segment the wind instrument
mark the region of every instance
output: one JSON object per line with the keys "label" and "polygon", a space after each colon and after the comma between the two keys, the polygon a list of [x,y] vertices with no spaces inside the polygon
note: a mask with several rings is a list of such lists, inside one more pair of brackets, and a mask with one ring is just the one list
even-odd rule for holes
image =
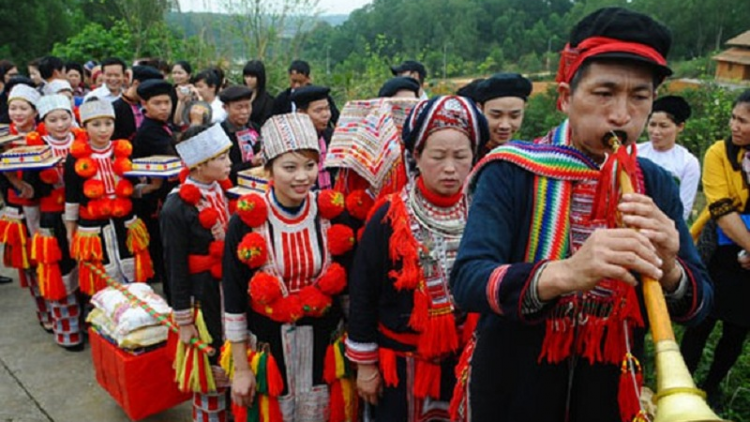
{"label": "wind instrument", "polygon": [[[712,411],[705,401],[705,393],[697,388],[680,352],[675,336],[661,285],[658,280],[642,275],[641,281],[652,337],[655,347],[657,390],[653,399],[657,406],[654,422],[722,422],[723,420]],[[604,137],[603,142],[615,152],[627,141],[627,134],[620,131],[613,131]],[[629,176],[618,165],[617,176],[622,194],[633,193],[634,189]]]}

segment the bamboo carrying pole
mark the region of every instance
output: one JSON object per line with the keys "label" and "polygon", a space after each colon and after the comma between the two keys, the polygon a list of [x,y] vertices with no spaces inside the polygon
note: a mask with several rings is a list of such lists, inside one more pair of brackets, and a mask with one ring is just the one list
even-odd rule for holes
{"label": "bamboo carrying pole", "polygon": [[[108,286],[115,288],[120,292],[133,304],[144,310],[160,324],[165,326],[174,333],[179,334],[179,328],[170,320],[168,315],[157,312],[145,302],[141,300],[130,292],[121,284],[117,282],[110,277],[101,269],[88,262],[82,262],[92,271],[106,282]],[[216,352],[214,348],[197,338],[192,338],[189,345],[210,356],[214,356]]]}

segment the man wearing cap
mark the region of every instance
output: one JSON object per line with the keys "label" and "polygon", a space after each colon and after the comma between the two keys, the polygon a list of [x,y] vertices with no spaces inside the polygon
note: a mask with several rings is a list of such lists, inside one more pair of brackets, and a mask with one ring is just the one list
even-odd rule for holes
{"label": "man wearing cap", "polygon": [[381,87],[378,93],[378,98],[418,98],[421,87],[418,81],[412,77],[398,76],[387,80]]}
{"label": "man wearing cap", "polygon": [[[172,107],[171,96],[173,87],[169,82],[158,79],[152,79],[141,83],[137,89],[145,113],[144,118],[133,139],[133,159],[158,155],[176,155],[173,144],[173,137],[168,122]],[[151,238],[149,249],[154,266],[155,280],[159,281],[163,279],[164,270],[161,237],[159,233],[158,216],[161,205],[173,185],[172,183],[164,183],[162,179],[153,179],[151,183],[136,185],[143,186],[141,190],[135,192],[133,204],[137,215],[143,220],[147,227]],[[164,284],[165,292],[168,296],[168,284]]]}
{"label": "man wearing cap", "polygon": [[526,101],[532,90],[532,82],[518,73],[497,73],[478,84],[476,88],[476,96],[482,111],[488,121],[491,139],[479,154],[483,156],[496,147],[509,142],[520,129],[523,122]]}
{"label": "man wearing cap", "polygon": [[335,176],[332,171],[323,167],[328,148],[333,132],[333,128],[331,124],[332,114],[332,110],[329,93],[331,88],[309,85],[294,91],[290,97],[295,106],[297,112],[308,115],[312,121],[318,135],[320,152],[319,159],[320,164],[316,188],[321,189],[330,189],[333,185]]}
{"label": "man wearing cap", "polygon": [[426,69],[423,64],[417,61],[407,60],[397,66],[391,66],[391,71],[394,76],[399,76],[410,77],[418,81],[420,87],[418,97],[420,100],[424,100],[428,99],[428,96],[422,88],[423,84],[424,84],[427,73]]}
{"label": "man wearing cap", "polygon": [[229,156],[232,163],[230,178],[235,185],[237,181],[237,172],[257,166],[261,164],[260,149],[260,128],[254,123],[249,120],[252,113],[252,101],[253,91],[245,86],[235,85],[227,88],[220,92],[219,96],[227,115],[221,126],[231,141],[232,146],[229,152]]}
{"label": "man wearing cap", "polygon": [[[189,176],[167,197],[160,215],[161,239],[164,249],[166,276],[165,284],[169,285],[170,301],[179,330],[179,339],[187,345],[191,338],[199,338],[199,327],[205,326],[197,321],[201,317],[212,339],[211,347],[219,351],[223,339],[221,313],[221,255],[223,251],[223,242],[230,215],[228,203],[222,182],[227,180],[231,166],[228,153],[232,143],[218,124],[213,126],[193,126],[184,133],[183,140],[175,147],[186,167],[190,169]],[[218,354],[209,358],[217,387],[215,391],[194,392],[194,421],[224,420],[226,416],[224,402],[220,397],[225,392],[229,382],[218,364]],[[197,404],[219,402],[218,406]],[[202,316],[195,313],[196,305],[200,309]]]}
{"label": "man wearing cap", "polygon": [[[472,206],[451,277],[452,292],[460,310],[481,313],[476,343],[469,361],[457,369],[468,393],[468,402],[454,404],[454,409],[468,408],[472,421],[630,421],[643,414],[639,401],[643,344],[648,322],[641,289],[636,286],[643,275],[660,282],[671,317],[678,322],[699,322],[711,307],[713,290],[682,217],[682,206],[672,176],[648,160],[635,159],[630,146],[644,129],[657,87],[670,72],[665,59],[672,41],[669,29],[647,16],[621,8],[603,8],[585,17],[572,29],[570,41],[562,53],[558,77],[559,106],[569,119],[533,143],[513,143],[497,148],[476,167],[466,184]],[[612,179],[614,165],[629,173],[637,193],[622,194]],[[614,155],[610,142],[614,135],[626,144]],[[618,220],[632,228],[618,228]]]}
{"label": "man wearing cap", "polygon": [[143,108],[138,95],[138,87],[145,81],[154,79],[157,80],[163,79],[162,75],[157,69],[150,66],[134,66],[132,69],[132,82],[122,96],[113,102],[116,117],[115,122],[115,129],[112,139],[116,140],[121,139],[132,140],[137,130],[144,120]]}
{"label": "man wearing cap", "polygon": [[684,130],[685,124],[691,113],[691,107],[684,98],[679,96],[668,95],[655,100],[647,127],[650,141],[638,145],[638,156],[647,158],[665,169],[672,174],[679,187],[680,195],[683,206],[683,215],[686,221],[691,214],[701,175],[700,164],[697,158],[683,146],[676,143],[679,135]]}

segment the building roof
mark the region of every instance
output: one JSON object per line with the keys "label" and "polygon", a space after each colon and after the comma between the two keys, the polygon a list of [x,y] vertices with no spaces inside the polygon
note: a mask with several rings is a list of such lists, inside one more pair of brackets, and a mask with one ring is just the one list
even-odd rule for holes
{"label": "building roof", "polygon": [[718,61],[736,63],[746,65],[750,65],[750,50],[737,48],[731,48],[713,57],[714,60]]}
{"label": "building roof", "polygon": [[750,47],[750,30],[749,30],[733,38],[729,39],[726,43],[727,45],[731,46]]}

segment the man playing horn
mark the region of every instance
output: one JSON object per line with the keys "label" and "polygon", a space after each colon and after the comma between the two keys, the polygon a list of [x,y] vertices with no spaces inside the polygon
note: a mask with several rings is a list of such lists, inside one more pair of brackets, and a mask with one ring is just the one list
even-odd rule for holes
{"label": "man playing horn", "polygon": [[[482,314],[469,367],[459,369],[468,390],[468,411],[472,421],[630,421],[644,416],[639,401],[643,342],[648,323],[641,290],[635,287],[647,276],[660,282],[672,319],[681,323],[702,319],[712,304],[712,287],[685,225],[677,186],[666,172],[647,160],[636,160],[632,145],[642,132],[650,112],[657,87],[671,72],[665,61],[672,40],[668,29],[648,16],[619,8],[605,8],[592,13],[576,25],[562,56],[558,76],[559,106],[569,119],[535,143],[499,147],[477,166],[468,186],[472,200],[466,229],[452,275],[452,291],[459,308]],[[615,167],[626,171],[637,192],[621,195],[613,176]],[[606,142],[613,132],[625,145],[617,155]]]}

